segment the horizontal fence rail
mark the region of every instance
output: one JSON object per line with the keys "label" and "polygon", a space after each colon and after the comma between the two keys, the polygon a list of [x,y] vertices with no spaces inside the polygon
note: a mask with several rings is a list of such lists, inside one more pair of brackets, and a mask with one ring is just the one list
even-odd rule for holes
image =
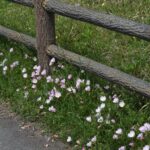
{"label": "horizontal fence rail", "polygon": [[24,44],[29,47],[36,48],[36,40],[30,36],[17,32],[7,28],[0,25],[0,35],[12,40],[17,41],[15,42],[19,42],[23,44]]}
{"label": "horizontal fence rail", "polygon": [[[147,82],[140,79],[127,74],[120,71],[107,66],[97,62],[90,59],[74,53],[63,49],[55,45],[51,45],[46,49],[47,53],[51,56],[53,56],[59,59],[63,59],[72,64],[91,72],[103,78],[123,86],[140,93],[145,96],[150,97],[150,83]],[[26,45],[36,49],[36,40],[32,37],[20,33],[6,28],[2,26],[0,26],[0,35],[4,36],[5,37],[22,43]]]}
{"label": "horizontal fence rail", "polygon": [[[56,0],[47,0],[43,1],[43,6],[45,9],[47,11],[51,13],[52,12],[56,13],[60,15],[72,18],[78,20],[86,22],[99,26],[115,31],[120,32],[124,34],[131,35],[145,40],[150,41],[150,25],[139,23],[125,19],[112,15],[104,13],[98,12],[84,8],[77,6],[70,5],[65,3],[61,3],[60,1]],[[33,4],[31,0],[11,0],[11,1],[22,4],[28,6],[33,7]]]}

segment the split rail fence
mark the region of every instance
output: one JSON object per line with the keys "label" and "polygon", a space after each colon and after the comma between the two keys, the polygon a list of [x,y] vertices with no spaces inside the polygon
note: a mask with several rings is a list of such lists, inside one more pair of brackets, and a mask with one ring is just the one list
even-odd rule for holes
{"label": "split rail fence", "polygon": [[61,59],[65,60],[70,63],[84,69],[97,75],[105,79],[113,82],[128,88],[141,94],[145,96],[150,97],[150,83],[125,73],[113,68],[107,66],[90,59],[74,53],[66,50],[56,45],[55,34],[55,14],[61,15],[85,22],[87,22],[99,26],[115,31],[132,36],[134,36],[147,41],[150,41],[150,25],[143,24],[132,21],[125,19],[112,15],[98,12],[77,6],[67,4],[63,3],[58,0],[11,0],[11,1],[27,6],[31,7],[35,7],[36,17],[36,39],[27,35],[17,32],[7,28],[0,26],[0,35],[1,35],[9,39],[11,39],[24,44],[27,46],[37,49],[37,52],[39,63],[41,66],[50,71],[48,65],[49,57],[55,56],[57,59]]}

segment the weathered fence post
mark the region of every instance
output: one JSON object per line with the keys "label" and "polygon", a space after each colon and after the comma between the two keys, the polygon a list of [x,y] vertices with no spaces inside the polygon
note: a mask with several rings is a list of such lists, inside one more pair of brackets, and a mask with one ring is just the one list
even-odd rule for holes
{"label": "weathered fence post", "polygon": [[49,57],[46,52],[46,50],[47,46],[51,44],[55,44],[55,18],[54,13],[47,13],[42,6],[43,0],[34,0],[35,11],[36,15],[36,34],[37,48],[37,52],[39,64],[42,68],[47,70],[48,73],[50,71],[49,64]]}

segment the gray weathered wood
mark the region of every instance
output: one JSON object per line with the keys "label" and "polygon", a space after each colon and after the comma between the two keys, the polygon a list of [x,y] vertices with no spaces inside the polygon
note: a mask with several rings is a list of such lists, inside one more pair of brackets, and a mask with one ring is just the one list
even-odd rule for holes
{"label": "gray weathered wood", "polygon": [[79,20],[91,23],[109,29],[120,32],[126,34],[135,36],[146,40],[150,40],[150,26],[138,23],[117,17],[116,16],[98,12],[86,9],[81,7],[70,5],[63,3],[61,3],[57,0],[45,0],[44,3],[44,7],[47,11],[51,12],[51,11],[59,14],[65,16],[73,18]]}
{"label": "gray weathered wood", "polygon": [[55,45],[52,45],[47,48],[48,55],[52,55],[59,59],[64,59],[70,63],[75,65],[88,71],[94,73],[99,76],[103,78],[118,84],[128,88],[132,90],[136,91],[148,97],[150,97],[150,83],[147,82],[132,76],[122,72],[118,70],[107,66],[82,56],[69,51],[63,49]]}
{"label": "gray weathered wood", "polygon": [[0,25],[0,35],[12,40],[14,40],[14,41],[22,43],[29,47],[36,48],[35,44],[36,42],[35,38],[33,38],[30,36],[17,32],[7,28]]}
{"label": "gray weathered wood", "polygon": [[[44,3],[43,7],[49,12],[53,12],[58,14],[78,20],[90,23],[96,25],[101,26],[108,29],[123,33],[125,34],[134,36],[145,40],[150,41],[150,25],[139,23],[125,19],[112,15],[104,13],[94,11],[77,6],[75,6],[59,2],[58,0],[45,0]],[[18,2],[25,5],[32,6],[31,1],[29,0],[11,0],[17,2]]]}
{"label": "gray weathered wood", "polygon": [[48,14],[46,10],[42,7],[42,4],[43,0],[34,0],[35,11],[36,15],[36,31],[37,49],[38,61],[40,66],[44,69],[46,69],[47,73],[50,72],[49,62],[49,58],[51,58],[47,55],[46,50],[47,46],[51,44],[55,44],[55,17],[53,12],[52,14],[52,12]]}

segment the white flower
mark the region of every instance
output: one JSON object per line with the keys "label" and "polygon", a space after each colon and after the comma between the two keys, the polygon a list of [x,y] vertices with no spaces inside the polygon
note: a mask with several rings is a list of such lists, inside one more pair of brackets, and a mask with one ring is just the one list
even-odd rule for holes
{"label": "white flower", "polygon": [[59,83],[60,79],[58,78],[56,78],[55,81],[56,84]]}
{"label": "white flower", "polygon": [[31,75],[32,78],[35,77],[36,73],[34,72],[32,72]]}
{"label": "white flower", "polygon": [[125,146],[121,146],[118,150],[126,150],[126,147]]}
{"label": "white flower", "polygon": [[104,119],[102,118],[104,117],[100,116],[97,121],[98,123],[102,123]]}
{"label": "white flower", "polygon": [[46,69],[44,69],[41,73],[41,75],[45,76],[46,74]]}
{"label": "white flower", "polygon": [[104,109],[106,105],[104,104],[106,103],[102,103],[100,106],[101,109]]}
{"label": "white flower", "polygon": [[119,104],[119,105],[122,109],[125,105],[125,102],[124,101],[120,101]]}
{"label": "white flower", "polygon": [[53,82],[53,80],[51,76],[47,76],[46,81],[47,79],[47,83]]}
{"label": "white flower", "polygon": [[118,103],[119,101],[119,99],[117,97],[113,99],[113,103]]}
{"label": "white flower", "polygon": [[107,85],[103,88],[107,90],[109,89],[109,85]]}
{"label": "white flower", "polygon": [[3,71],[7,71],[8,67],[6,66],[4,66],[3,69]]}
{"label": "white flower", "polygon": [[68,143],[72,142],[72,140],[71,136],[68,136],[67,141]]}
{"label": "white flower", "polygon": [[91,140],[91,142],[95,143],[97,141],[97,137],[95,135]]}
{"label": "white flower", "polygon": [[25,54],[24,57],[26,59],[29,57],[28,54]]}
{"label": "white flower", "polygon": [[123,132],[124,131],[120,128],[118,128],[115,133],[119,135],[121,135]]}
{"label": "white flower", "polygon": [[62,69],[64,69],[64,65],[60,64],[57,66]]}
{"label": "white flower", "polygon": [[114,141],[115,140],[119,139],[118,135],[116,134],[114,134],[113,137]]}
{"label": "white flower", "polygon": [[100,99],[100,101],[104,102],[105,100],[106,102],[106,96],[101,96]]}
{"label": "white flower", "polygon": [[47,99],[45,103],[48,104],[51,102],[51,99]]}
{"label": "white flower", "polygon": [[4,55],[1,51],[0,54],[0,56],[3,56]]}
{"label": "white flower", "polygon": [[16,92],[19,92],[20,91],[19,87],[17,90],[16,88]]}
{"label": "white flower", "polygon": [[80,140],[77,140],[76,142],[79,146],[81,144]]}
{"label": "white flower", "polygon": [[90,80],[87,80],[86,83],[87,86],[90,85]]}
{"label": "white flower", "polygon": [[55,96],[56,98],[60,98],[61,97],[61,93],[59,91],[55,91]]}
{"label": "white flower", "polygon": [[0,66],[4,66],[5,64],[5,63],[9,60],[5,58],[0,65]]}
{"label": "white flower", "polygon": [[82,70],[81,69],[81,73],[84,73],[86,71]]}
{"label": "white flower", "polygon": [[35,89],[36,87],[36,85],[34,83],[32,86],[32,89]]}
{"label": "white flower", "polygon": [[9,52],[11,53],[15,50],[13,48],[10,48]]}
{"label": "white flower", "polygon": [[86,121],[89,122],[93,121],[92,120],[91,116],[87,116],[89,117],[86,117]]}
{"label": "white flower", "polygon": [[37,58],[35,57],[33,57],[33,61],[36,62],[37,60]]}
{"label": "white flower", "polygon": [[39,97],[37,99],[38,102],[42,100],[41,99],[43,98]]}
{"label": "white flower", "polygon": [[27,71],[26,68],[23,68],[22,71],[22,73],[25,73]]}
{"label": "white flower", "polygon": [[145,145],[143,148],[143,150],[150,150],[150,145]]}
{"label": "white flower", "polygon": [[92,142],[91,141],[86,144],[87,147],[91,147],[92,146]]}
{"label": "white flower", "polygon": [[134,132],[133,130],[129,132],[128,135],[129,138],[133,138],[135,135],[135,130]]}
{"label": "white flower", "polygon": [[55,106],[51,106],[51,108],[50,106],[48,110],[51,112],[56,112],[56,108],[53,107]]}
{"label": "white flower", "polygon": [[100,113],[101,111],[101,107],[97,107],[96,112],[96,113]]}
{"label": "white flower", "polygon": [[38,82],[37,79],[33,78],[35,79],[32,79],[32,83],[35,84]]}
{"label": "white flower", "polygon": [[27,78],[28,76],[27,72],[26,74],[25,72],[23,75],[23,78]]}
{"label": "white flower", "polygon": [[42,105],[41,104],[39,108],[42,109],[45,107]]}
{"label": "white flower", "polygon": [[28,90],[27,92],[26,90],[24,93],[24,98],[27,98],[29,94]]}
{"label": "white flower", "polygon": [[86,88],[85,86],[85,91],[89,92],[91,89],[90,85],[89,87],[88,85]]}
{"label": "white flower", "polygon": [[49,66],[52,66],[55,62],[56,61],[55,58],[52,58],[50,61]]}

